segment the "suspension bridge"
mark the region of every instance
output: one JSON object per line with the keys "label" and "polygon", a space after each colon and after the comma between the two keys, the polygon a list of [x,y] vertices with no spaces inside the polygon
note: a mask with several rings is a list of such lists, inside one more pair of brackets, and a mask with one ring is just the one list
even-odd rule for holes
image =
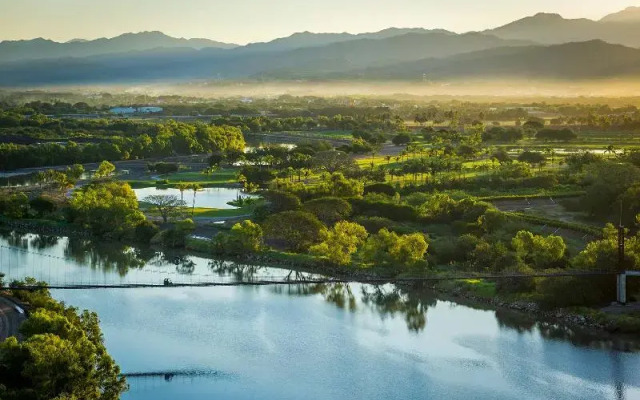
{"label": "suspension bridge", "polygon": [[124,373],[120,375],[125,377],[129,386],[128,392],[134,393],[143,392],[161,387],[169,383],[179,383],[177,384],[192,383],[198,380],[228,380],[236,378],[235,374],[215,370],[201,369],[185,369],[181,370],[174,370]]}
{"label": "suspension bridge", "polygon": [[580,277],[609,276],[616,276],[616,272],[598,271],[587,272],[579,271],[568,271],[560,273],[516,274],[447,275],[435,276],[396,278],[334,278],[330,277],[324,278],[294,279],[285,278],[281,280],[263,279],[240,281],[220,281],[202,282],[161,283],[81,284],[75,283],[46,285],[36,284],[32,285],[26,284],[12,287],[13,290],[37,290],[46,288],[50,289],[65,290],[110,289],[110,288],[121,289],[199,287],[259,286],[280,285],[358,283],[375,285],[392,284],[401,284],[455,280],[485,279],[489,280],[512,279],[539,278]]}
{"label": "suspension bridge", "polygon": [[53,253],[49,251],[33,251],[27,247],[0,245],[0,273],[6,274],[7,280],[21,280],[27,277],[33,277],[37,281],[14,286],[13,290],[36,290],[44,288],[59,290],[130,289],[197,287],[266,286],[280,286],[310,284],[337,284],[356,283],[376,285],[424,283],[453,280],[485,279],[489,280],[574,277],[583,278],[605,276],[617,277],[618,299],[619,303],[626,303],[626,281],[628,276],[640,276],[640,271],[576,271],[568,270],[559,272],[526,274],[518,273],[485,274],[477,273],[441,274],[413,277],[373,277],[369,276],[349,277],[328,277],[310,273],[301,273],[282,269],[221,262],[197,258],[182,258],[132,262],[135,267],[130,267],[126,263],[106,260],[101,260],[93,254],[81,255],[73,257]]}

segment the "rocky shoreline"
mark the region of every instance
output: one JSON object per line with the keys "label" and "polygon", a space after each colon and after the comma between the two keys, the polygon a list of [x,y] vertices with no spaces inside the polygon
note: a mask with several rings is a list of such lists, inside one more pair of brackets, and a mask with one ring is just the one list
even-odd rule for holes
{"label": "rocky shoreline", "polygon": [[[553,323],[562,325],[572,328],[586,329],[594,333],[619,335],[624,337],[628,335],[617,332],[617,327],[611,323],[603,323],[588,316],[577,314],[566,309],[543,310],[537,303],[532,302],[520,301],[508,302],[496,297],[492,298],[487,298],[473,295],[460,288],[445,290],[434,285],[433,290],[437,292],[445,299],[453,301],[460,304],[471,305],[482,305],[494,309],[505,309],[525,314],[539,322]],[[635,339],[639,339],[636,335]]]}

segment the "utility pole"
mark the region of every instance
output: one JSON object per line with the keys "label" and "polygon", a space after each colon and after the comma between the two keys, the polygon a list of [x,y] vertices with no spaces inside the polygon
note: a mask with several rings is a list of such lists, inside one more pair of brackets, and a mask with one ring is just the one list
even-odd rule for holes
{"label": "utility pole", "polygon": [[625,231],[623,226],[620,222],[618,229],[618,253],[617,296],[617,302],[622,305],[626,305],[627,300],[626,297],[626,282],[625,259]]}

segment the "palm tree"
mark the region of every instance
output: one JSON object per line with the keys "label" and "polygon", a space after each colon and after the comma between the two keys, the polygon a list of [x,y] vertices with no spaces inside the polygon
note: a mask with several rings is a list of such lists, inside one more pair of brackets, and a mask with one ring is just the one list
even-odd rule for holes
{"label": "palm tree", "polygon": [[189,189],[190,188],[190,184],[183,182],[179,182],[176,186],[177,188],[180,192],[180,200],[183,201],[184,201],[184,191]]}
{"label": "palm tree", "polygon": [[615,146],[610,144],[607,147],[604,151],[605,154],[615,155],[615,150],[616,150]]}
{"label": "palm tree", "polygon": [[194,217],[195,207],[196,197],[197,191],[201,190],[202,188],[202,186],[201,185],[197,183],[192,183],[194,184],[189,185],[191,190],[193,191],[192,213],[192,218]]}

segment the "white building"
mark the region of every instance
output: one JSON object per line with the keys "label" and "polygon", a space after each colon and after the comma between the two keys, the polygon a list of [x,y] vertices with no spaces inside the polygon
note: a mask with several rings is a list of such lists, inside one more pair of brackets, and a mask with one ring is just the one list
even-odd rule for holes
{"label": "white building", "polygon": [[125,115],[134,114],[136,111],[136,109],[132,107],[115,107],[109,110],[111,114]]}

